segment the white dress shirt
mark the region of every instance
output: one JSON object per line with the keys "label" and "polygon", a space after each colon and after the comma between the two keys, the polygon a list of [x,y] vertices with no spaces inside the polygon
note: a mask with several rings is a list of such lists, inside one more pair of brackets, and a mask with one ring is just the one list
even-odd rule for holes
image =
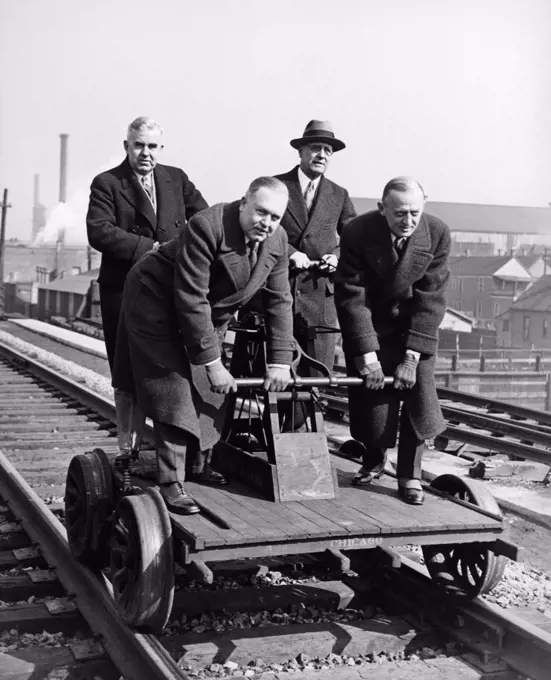
{"label": "white dress shirt", "polygon": [[314,190],[316,193],[318,188],[322,175],[320,175],[312,180],[304,173],[299,166],[298,173],[298,177],[301,189],[303,197],[309,184],[313,181]]}

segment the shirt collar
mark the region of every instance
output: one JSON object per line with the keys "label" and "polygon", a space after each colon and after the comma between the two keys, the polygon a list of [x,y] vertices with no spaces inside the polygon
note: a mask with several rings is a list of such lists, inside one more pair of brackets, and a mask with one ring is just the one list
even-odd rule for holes
{"label": "shirt collar", "polygon": [[153,171],[152,171],[146,175],[140,174],[134,171],[134,173],[138,180],[141,185],[143,183],[143,179],[145,178],[149,179],[149,184],[153,187],[155,186],[154,181],[154,175]]}
{"label": "shirt collar", "polygon": [[317,190],[319,183],[321,179],[322,175],[320,175],[313,180],[310,179],[302,170],[299,165],[298,172],[298,177],[301,189],[303,195],[309,183],[313,181],[314,188]]}

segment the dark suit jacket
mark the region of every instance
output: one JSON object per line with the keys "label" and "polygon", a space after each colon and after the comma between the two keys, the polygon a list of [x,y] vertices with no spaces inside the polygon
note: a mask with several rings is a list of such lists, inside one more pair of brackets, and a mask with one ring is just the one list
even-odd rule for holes
{"label": "dark suit jacket", "polygon": [[[345,189],[323,176],[320,181],[310,213],[308,214],[300,185],[297,166],[291,172],[275,176],[285,183],[289,191],[289,203],[281,223],[287,234],[289,241],[289,256],[298,251],[304,252],[311,260],[320,260],[324,254],[339,253],[339,237],[344,227],[356,214],[348,193]],[[290,270],[290,281],[294,299],[295,335],[304,347],[304,328],[308,326],[326,326],[335,327],[337,320],[334,301],[334,291],[331,277],[319,276],[312,272],[297,273]],[[336,334],[323,334],[318,337],[315,343],[314,352],[316,358],[332,368],[333,364]]]}
{"label": "dark suit jacket", "polygon": [[[129,273],[124,293],[122,331],[128,331],[125,341],[118,339],[113,386],[133,390],[132,377],[140,405],[146,415],[161,422],[182,428],[199,438],[202,450],[211,446],[218,440],[223,417],[224,396],[211,393],[204,364],[220,356],[222,339],[231,317],[258,292],[262,291],[266,322],[269,362],[290,364],[294,345],[292,334],[292,299],[289,291],[287,241],[285,232],[280,228],[260,245],[256,265],[251,272],[238,210],[239,202],[213,206],[192,218],[177,238],[144,257]],[[129,348],[132,376],[128,375],[125,344]]]}
{"label": "dark suit jacket", "polygon": [[87,232],[90,245],[102,253],[102,258],[98,280],[102,287],[122,292],[127,274],[134,263],[153,246],[155,241],[162,243],[175,237],[185,221],[208,205],[200,193],[182,170],[169,166],[157,165],[154,170],[157,204],[157,215],[139,183],[126,158],[122,164],[95,177],[92,183],[87,218]]}
{"label": "dark suit jacket", "polygon": [[[449,277],[448,260],[451,241],[448,227],[436,217],[423,214],[418,226],[407,242],[399,260],[392,246],[391,233],[385,218],[377,211],[359,216],[349,224],[342,234],[340,258],[335,278],[336,304],[349,371],[355,373],[353,358],[371,351],[377,351],[385,373],[392,376],[408,348],[421,353],[415,388],[403,393],[410,409],[412,424],[420,439],[431,438],[444,429],[444,423],[438,402],[434,380],[434,364],[438,341],[438,329],[445,312],[445,293]],[[397,396],[392,389],[377,393],[362,389],[351,392],[351,411],[353,393],[362,403],[355,426],[370,432],[380,446],[393,446],[385,437],[391,429],[385,421],[385,410],[380,403]]]}

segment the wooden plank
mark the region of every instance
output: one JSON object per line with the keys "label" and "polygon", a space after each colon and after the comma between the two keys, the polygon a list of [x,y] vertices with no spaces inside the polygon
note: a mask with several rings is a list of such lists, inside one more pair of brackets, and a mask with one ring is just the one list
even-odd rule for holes
{"label": "wooden plank", "polygon": [[222,493],[222,488],[211,488],[200,484],[188,483],[191,495],[206,505],[215,508],[217,512],[230,524],[232,535],[227,535],[226,540],[228,544],[239,543],[255,543],[262,539],[262,533],[254,526],[249,523],[250,513],[245,510],[239,502],[228,494]]}
{"label": "wooden plank", "polygon": [[[272,503],[263,499],[259,499],[249,495],[241,495],[239,498],[240,503],[249,511],[254,515],[255,522],[261,523],[267,527],[265,530],[270,532],[266,535],[275,540],[298,540],[307,538],[306,532],[297,529],[297,527],[282,514],[277,512],[279,508],[279,504]],[[273,529],[268,528],[271,525]]]}
{"label": "wooden plank", "polygon": [[385,475],[371,486],[364,490],[376,494],[379,502],[366,505],[357,505],[362,503],[361,495],[354,490],[351,495],[350,503],[358,507],[363,507],[365,512],[376,519],[380,512],[392,527],[391,533],[409,531],[434,531],[442,528],[442,517],[439,517],[427,507],[430,503],[419,506],[411,506],[399,497],[397,487],[397,482],[395,478]]}
{"label": "wooden plank", "polygon": [[[419,528],[423,525],[412,513],[410,509],[397,496],[397,492],[383,482],[384,477],[367,487],[356,487],[351,485],[352,476],[357,470],[357,463],[340,458],[336,464],[339,477],[341,494],[346,496],[348,504],[365,515],[367,520],[380,525],[383,533],[391,533],[407,531],[413,531],[415,527]],[[365,496],[366,493],[371,494],[372,498]]]}
{"label": "wooden plank", "polygon": [[350,534],[349,530],[344,526],[338,523],[322,512],[313,508],[309,502],[294,502],[290,505],[295,513],[315,524],[320,528],[320,535],[338,535],[340,531],[343,534]]}

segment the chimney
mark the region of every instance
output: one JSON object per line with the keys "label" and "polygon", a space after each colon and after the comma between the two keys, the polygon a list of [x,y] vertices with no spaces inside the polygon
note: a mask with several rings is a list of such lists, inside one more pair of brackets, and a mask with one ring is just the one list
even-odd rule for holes
{"label": "chimney", "polygon": [[35,209],[38,205],[40,200],[39,195],[40,174],[34,174],[34,191],[33,193],[34,197],[33,202],[33,206]]}
{"label": "chimney", "polygon": [[60,173],[59,196],[59,203],[66,203],[67,187],[67,147],[69,134],[65,133],[61,133],[60,136],[61,143],[60,148]]}
{"label": "chimney", "polygon": [[45,217],[46,213],[45,206],[40,203],[40,198],[39,194],[40,186],[40,174],[34,174],[33,183],[34,188],[33,193],[34,197],[33,202],[32,235],[33,242],[45,225],[46,220]]}

